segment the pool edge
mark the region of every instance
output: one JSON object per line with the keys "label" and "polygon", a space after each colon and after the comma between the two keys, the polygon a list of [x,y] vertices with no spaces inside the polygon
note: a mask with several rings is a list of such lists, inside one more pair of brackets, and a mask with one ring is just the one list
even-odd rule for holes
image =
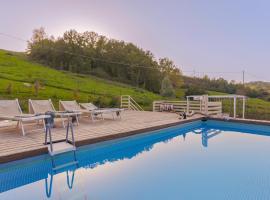
{"label": "pool edge", "polygon": [[[201,120],[206,117],[196,117],[198,118],[193,118],[180,121],[172,123],[165,124],[151,127],[140,129],[135,130],[111,135],[103,136],[97,138],[87,139],[81,140],[76,142],[76,147],[78,147],[86,145],[93,144],[97,143],[111,140],[118,139],[134,135],[139,134],[146,132],[153,131],[165,128],[167,128],[175,126],[192,122]],[[3,156],[0,156],[0,164],[2,164],[27,158],[41,155],[49,153],[47,147],[43,147],[41,148],[31,150]]]}
{"label": "pool edge", "polygon": [[262,125],[270,126],[270,121],[256,120],[248,119],[232,118],[226,119],[222,118],[208,117],[206,118],[210,120],[222,121],[226,122],[241,123],[247,124]]}

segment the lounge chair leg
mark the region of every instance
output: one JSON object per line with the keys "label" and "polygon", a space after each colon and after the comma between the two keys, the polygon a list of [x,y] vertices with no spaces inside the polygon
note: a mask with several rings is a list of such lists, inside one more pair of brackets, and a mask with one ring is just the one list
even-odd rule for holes
{"label": "lounge chair leg", "polygon": [[44,144],[47,145],[48,132],[48,128],[46,126],[45,129],[45,140]]}
{"label": "lounge chair leg", "polygon": [[61,119],[63,128],[65,128],[65,122],[63,117],[61,115]]}
{"label": "lounge chair leg", "polygon": [[42,119],[44,130],[44,132],[46,132],[46,128],[45,119]]}
{"label": "lounge chair leg", "polygon": [[94,118],[93,114],[91,112],[90,116],[93,122],[95,121]]}
{"label": "lounge chair leg", "polygon": [[24,127],[22,121],[20,121],[21,128],[23,136],[25,136],[25,132]]}
{"label": "lounge chair leg", "polygon": [[17,121],[16,129],[18,129],[20,124],[20,123],[21,122]]}
{"label": "lounge chair leg", "polygon": [[79,122],[78,115],[76,115],[77,126],[79,126]]}

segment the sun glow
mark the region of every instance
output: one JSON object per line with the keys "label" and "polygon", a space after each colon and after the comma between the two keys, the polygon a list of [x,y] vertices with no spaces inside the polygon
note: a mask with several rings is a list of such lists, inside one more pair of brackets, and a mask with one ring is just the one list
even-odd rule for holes
{"label": "sun glow", "polygon": [[67,31],[73,29],[81,33],[87,31],[92,31],[110,38],[111,36],[110,31],[100,25],[96,24],[86,25],[87,24],[77,23],[70,23],[66,25],[63,25],[57,26],[51,29],[48,29],[47,31],[49,35],[53,35],[56,37],[61,36]]}

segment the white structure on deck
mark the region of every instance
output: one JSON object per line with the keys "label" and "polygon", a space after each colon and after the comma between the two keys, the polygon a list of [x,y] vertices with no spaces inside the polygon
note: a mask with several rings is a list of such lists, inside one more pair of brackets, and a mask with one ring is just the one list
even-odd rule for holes
{"label": "white structure on deck", "polygon": [[206,105],[202,99],[203,98],[198,97],[188,101],[163,100],[155,101],[153,103],[153,111],[156,112],[160,111],[175,112],[179,113],[184,112],[188,114],[195,113],[202,113],[208,115],[216,116],[220,116],[222,113],[222,102],[208,102]]}
{"label": "white structure on deck", "polygon": [[143,111],[144,111],[143,109],[131,96],[127,95],[122,95],[121,98],[121,103],[120,107],[128,110]]}
{"label": "white structure on deck", "polygon": [[241,99],[242,101],[242,117],[244,120],[245,116],[245,108],[246,96],[240,95],[210,95],[212,96],[204,95],[190,95],[192,96],[187,96],[187,112],[189,112],[190,108],[190,103],[192,100],[195,101],[200,101],[202,106],[205,108],[201,110],[206,114],[209,114],[210,110],[208,110],[213,101],[216,102],[216,101],[220,102],[225,99],[233,99],[233,118],[236,118],[236,111],[237,107],[236,102],[237,104],[237,99]]}

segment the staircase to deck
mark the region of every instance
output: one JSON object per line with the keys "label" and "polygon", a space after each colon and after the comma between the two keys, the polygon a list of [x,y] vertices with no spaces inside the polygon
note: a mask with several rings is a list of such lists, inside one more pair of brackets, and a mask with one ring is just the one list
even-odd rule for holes
{"label": "staircase to deck", "polygon": [[127,109],[130,110],[140,111],[144,111],[143,109],[131,96],[127,95],[122,95],[121,98],[121,108]]}

